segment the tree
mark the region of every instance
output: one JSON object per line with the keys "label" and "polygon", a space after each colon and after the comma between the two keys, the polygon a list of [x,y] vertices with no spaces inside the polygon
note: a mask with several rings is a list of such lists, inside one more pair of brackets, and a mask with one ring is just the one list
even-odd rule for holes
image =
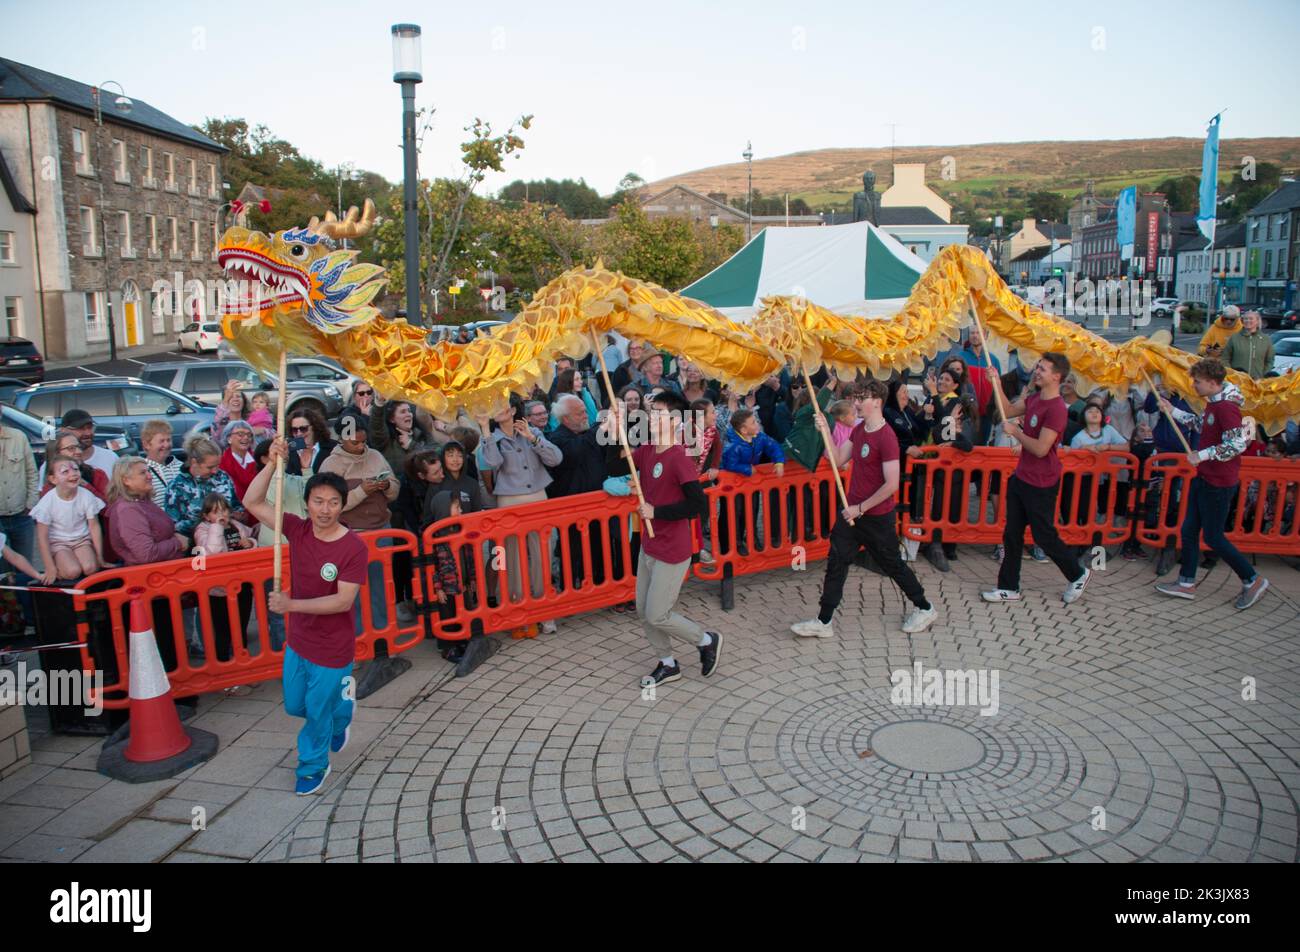
{"label": "tree", "polygon": [[1241,174],[1236,174],[1226,186],[1221,186],[1221,198],[1230,199],[1226,204],[1229,221],[1240,221],[1255,206],[1282,184],[1282,168],[1271,162],[1260,162],[1255,166],[1253,179],[1243,178]]}
{"label": "tree", "polygon": [[1171,211],[1176,212],[1189,212],[1197,210],[1199,199],[1199,179],[1191,175],[1166,178],[1156,186],[1155,191],[1165,195]]}
{"label": "tree", "polygon": [[571,218],[597,218],[606,216],[608,206],[596,191],[583,181],[545,179],[529,181],[515,180],[500,191],[499,197],[503,200],[515,203],[530,202],[556,206]]}
{"label": "tree", "polygon": [[1050,191],[1036,191],[1028,196],[1027,201],[1029,216],[1038,219],[1055,222],[1064,222],[1068,214],[1070,203],[1068,199],[1059,193]]}

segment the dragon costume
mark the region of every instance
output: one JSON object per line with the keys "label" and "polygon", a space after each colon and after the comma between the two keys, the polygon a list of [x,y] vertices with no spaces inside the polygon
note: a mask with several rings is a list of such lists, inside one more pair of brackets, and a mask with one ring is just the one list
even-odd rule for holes
{"label": "dragon costume", "polygon": [[[222,329],[234,348],[259,370],[275,372],[281,347],[294,355],[331,357],[390,399],[405,399],[447,420],[462,406],[472,414],[493,413],[505,406],[511,393],[528,394],[534,385],[549,386],[557,356],[585,356],[598,335],[611,329],[688,358],[708,376],[744,392],[791,363],[810,369],[823,364],[842,372],[868,371],[881,378],[900,370],[920,371],[925,361],[957,339],[976,309],[995,353],[1016,349],[1023,358],[1057,350],[1068,355],[1082,391],[1098,385],[1119,393],[1143,382],[1143,373],[1161,376],[1166,386],[1200,406],[1188,372],[1197,356],[1142,336],[1117,346],[1065,319],[1038,310],[1012,293],[978,249],[959,245],[944,247],[917,282],[903,309],[886,320],[844,316],[797,297],[768,297],[750,324],[734,322],[707,305],[602,267],[571,269],[541,288],[514,319],[466,345],[445,341],[430,345],[424,328],[382,316],[372,302],[385,283],[384,268],[355,261],[358,252],[338,247],[339,239],[362,237],[375,222],[375,206],[368,199],[361,213],[354,206],[341,221],[333,216],[270,235],[235,227],[221,238],[217,258],[241,291],[226,295]],[[1243,394],[1243,409],[1271,431],[1300,414],[1300,371],[1257,381],[1232,371],[1228,378]]]}

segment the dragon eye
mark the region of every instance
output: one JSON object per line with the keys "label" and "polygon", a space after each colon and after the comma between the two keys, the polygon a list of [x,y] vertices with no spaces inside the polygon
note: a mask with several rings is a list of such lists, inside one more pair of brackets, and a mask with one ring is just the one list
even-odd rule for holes
{"label": "dragon eye", "polygon": [[302,244],[292,244],[289,249],[289,253],[293,258],[304,259],[308,254],[308,250],[306,246]]}

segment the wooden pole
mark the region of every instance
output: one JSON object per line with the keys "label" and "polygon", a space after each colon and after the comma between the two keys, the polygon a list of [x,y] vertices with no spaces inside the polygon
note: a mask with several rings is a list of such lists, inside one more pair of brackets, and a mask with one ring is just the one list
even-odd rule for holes
{"label": "wooden pole", "polygon": [[[591,328],[592,344],[598,359],[609,402],[609,413],[618,413],[619,435],[624,457],[628,463],[632,485],[641,505],[646,503],[637,470],[628,441],[621,408],[616,411],[614,406],[618,400],[613,388],[596,330]],[[655,538],[651,521],[647,519],[644,522],[648,537]]]}
{"label": "wooden pole", "polygon": [[[1166,410],[1162,406],[1162,411],[1178,436],[1186,452],[1189,454],[1193,452],[1188,442],[1171,413]],[[1145,368],[1140,368],[1143,377],[1152,393],[1156,393],[1158,401],[1160,399],[1159,395],[1150,377]]]}
{"label": "wooden pole", "polygon": [[[969,293],[968,298],[973,316],[981,337],[984,354],[984,361],[987,375],[987,369],[992,367],[988,336],[985,332],[979,316],[973,293]],[[998,411],[1003,421],[1008,419],[1001,382],[1000,380],[991,381]]]}
{"label": "wooden pole", "polygon": [[[821,434],[828,459],[831,465],[836,486],[844,509],[848,510],[847,496],[839,469],[836,451],[830,433],[830,422],[822,412],[808,370],[801,365],[801,369],[805,380],[805,384],[811,397],[814,413],[823,418],[827,424],[825,429],[818,428]],[[854,524],[855,520],[847,519],[850,525]]]}
{"label": "wooden pole", "polygon": [[[275,461],[276,469],[276,487],[274,503],[273,590],[277,592],[282,591],[282,539],[285,463],[283,457],[277,456]],[[277,434],[282,438],[286,438],[286,402],[287,352],[282,345],[279,360],[279,391],[277,409]]]}

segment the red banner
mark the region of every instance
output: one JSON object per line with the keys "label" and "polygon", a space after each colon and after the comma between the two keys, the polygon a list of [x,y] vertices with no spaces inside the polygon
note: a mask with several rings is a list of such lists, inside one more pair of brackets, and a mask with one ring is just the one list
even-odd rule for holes
{"label": "red banner", "polygon": [[1156,271],[1158,266],[1158,246],[1159,212],[1150,212],[1148,215],[1146,269],[1147,273],[1152,273]]}

